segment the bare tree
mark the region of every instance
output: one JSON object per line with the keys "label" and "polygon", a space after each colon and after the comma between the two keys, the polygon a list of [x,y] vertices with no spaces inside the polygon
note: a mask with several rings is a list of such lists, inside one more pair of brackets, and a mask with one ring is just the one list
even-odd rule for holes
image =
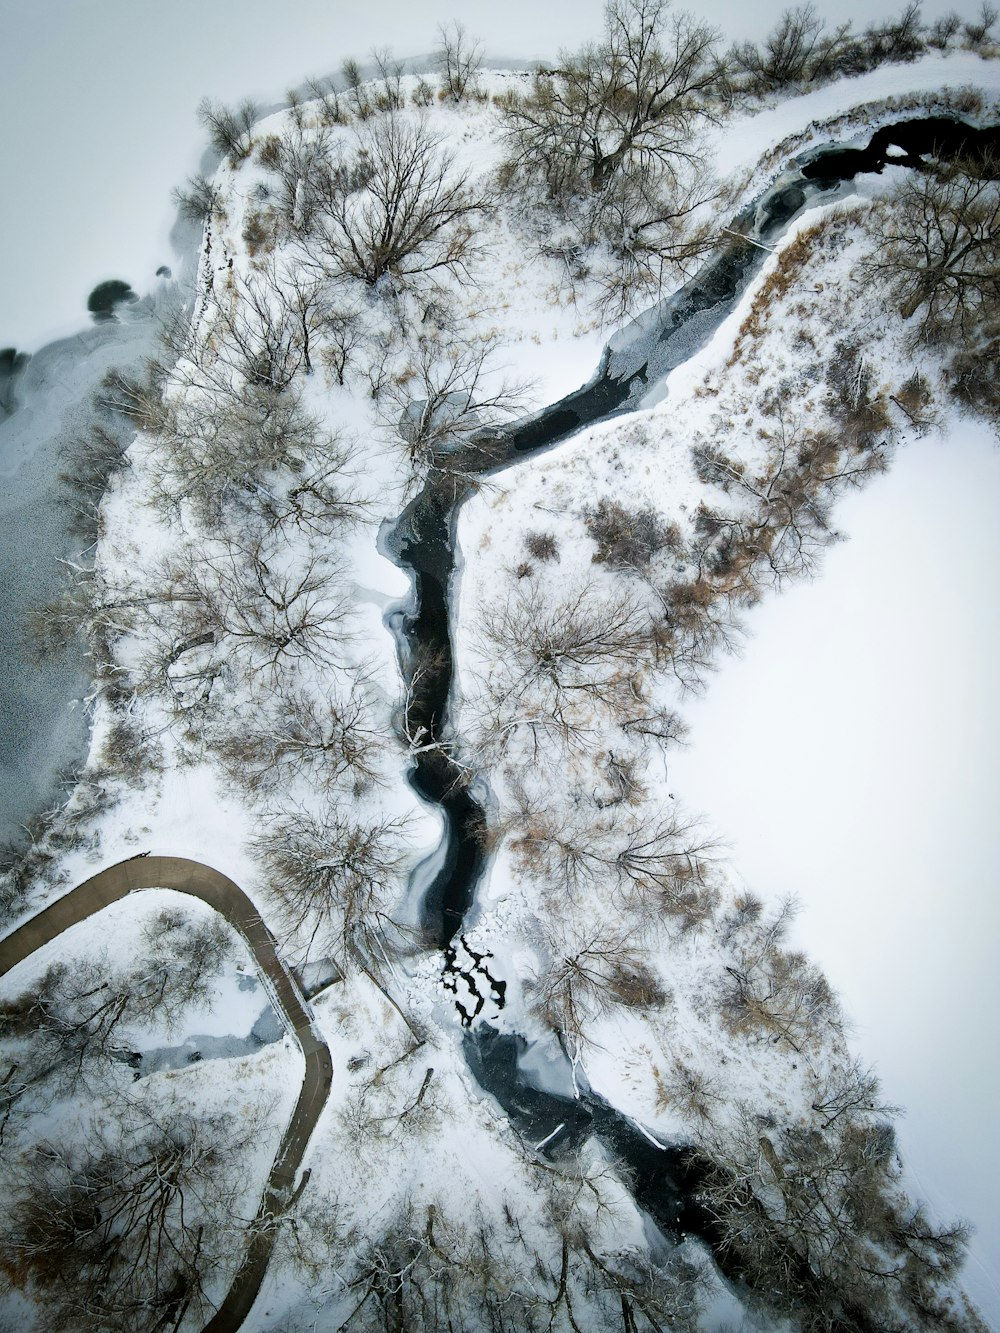
{"label": "bare tree", "polygon": [[818,1083],[811,1109],[823,1117],[822,1129],[827,1129],[843,1117],[854,1117],[863,1112],[873,1113],[882,1118],[890,1118],[900,1113],[900,1108],[880,1102],[879,1081],[873,1069],[864,1067],[856,1056],[847,1064],[835,1063]]}
{"label": "bare tree", "polygon": [[850,29],[850,23],[843,24],[834,34],[827,34],[825,21],[818,15],[813,3],[805,3],[784,11],[760,47],[750,42],[735,44],[727,56],[732,68],[747,81],[752,91],[762,93],[796,83],[810,81],[833,72],[837,58]]}
{"label": "bare tree", "polygon": [[958,349],[948,365],[951,393],[960,403],[981,413],[995,424],[1000,422],[1000,339],[995,331],[981,339]]}
{"label": "bare tree", "polygon": [[922,36],[923,28],[920,18],[920,0],[907,0],[898,18],[889,20],[885,24],[867,29],[866,38],[872,63],[893,60],[912,60],[925,48]]}
{"label": "bare tree", "polygon": [[199,173],[189,178],[185,186],[172,191],[172,199],[185,219],[192,222],[202,223],[209,219],[220,206],[221,200],[220,194],[213,182]]}
{"label": "bare tree", "polygon": [[710,89],[715,78],[713,54],[716,32],[681,13],[668,18],[666,0],[611,0],[606,9],[605,36],[601,44],[562,58],[562,68],[554,74],[539,72],[528,99],[510,98],[504,112],[513,156],[535,164],[542,173],[552,198],[603,191],[616,175],[656,174],[674,180],[681,164],[698,158],[691,133],[699,111],[699,97]]}
{"label": "bare tree", "polygon": [[405,820],[387,817],[364,823],[332,803],[317,815],[301,808],[272,816],[253,844],[268,878],[268,893],[275,903],[287,936],[307,956],[333,955],[344,969],[358,948],[368,957],[380,960],[387,943],[399,938],[399,930],[389,914],[400,889],[398,875],[405,858]]}
{"label": "bare tree", "polygon": [[117,368],[110,369],[102,380],[101,389],[95,400],[98,407],[126,418],[133,423],[135,429],[156,435],[166,429],[170,420],[170,409],[164,398],[167,370],[160,361],[152,359],[147,361],[139,374],[127,373]]}
{"label": "bare tree", "polygon": [[[215,549],[186,553],[160,570],[158,582],[164,587],[157,599],[174,610],[173,621],[163,626],[171,643],[194,647],[208,642],[221,652],[234,651],[252,677],[265,672],[274,683],[285,666],[305,660],[326,664],[334,662],[350,611],[337,590],[336,569],[328,556],[307,551],[291,554],[287,548],[256,537],[246,542],[220,542]],[[174,646],[164,664],[167,670],[179,660]]]}
{"label": "bare tree", "polygon": [[681,544],[681,533],[676,523],[665,523],[658,512],[651,508],[626,507],[618,502],[603,497],[596,505],[583,509],[584,523],[588,534],[597,545],[592,560],[617,570],[638,572],[645,570],[661,552],[677,552]]}
{"label": "bare tree", "polygon": [[644,945],[635,920],[618,921],[598,926],[549,916],[541,925],[538,942],[543,954],[534,976],[525,983],[527,999],[540,1018],[570,1044],[574,1052],[589,1039],[593,1022],[617,1007],[647,1011],[664,1007],[670,997],[658,974],[653,953]]}
{"label": "bare tree", "polygon": [[129,465],[128,448],[131,442],[121,430],[94,422],[88,430],[72,437],[61,449],[62,467],[59,479],[66,488],[68,501],[74,513],[78,531],[92,540],[96,538],[99,524],[100,507],[112,478],[124,470]]}
{"label": "bare tree", "polygon": [[398,281],[449,271],[464,271],[472,250],[470,220],[486,206],[485,194],[468,189],[457,170],[455,157],[423,121],[414,122],[389,113],[360,129],[354,154],[328,171],[311,246],[335,275],[354,277],[373,287],[388,275]]}
{"label": "bare tree", "polygon": [[928,44],[935,49],[944,50],[948,48],[962,27],[962,21],[960,15],[952,10],[933,21],[929,29]]}
{"label": "bare tree", "polygon": [[220,919],[192,920],[184,913],[165,908],[143,931],[141,955],[128,967],[117,966],[106,953],[96,958],[51,964],[33,989],[0,1004],[0,1034],[13,1052],[0,1094],[0,1116],[4,1119],[29,1094],[62,1095],[79,1087],[106,1085],[116,1063],[127,1062],[133,1034],[154,1024],[165,1031],[175,1030],[187,1009],[212,997],[220,969],[231,950],[231,938]]}
{"label": "bare tree", "polygon": [[350,442],[336,437],[327,437],[319,450],[293,461],[289,475],[284,475],[271,486],[261,486],[256,495],[260,517],[265,520],[269,534],[285,537],[293,533],[328,538],[360,521],[370,509],[369,501],[356,488],[355,480],[350,471]]}
{"label": "bare tree", "polygon": [[382,82],[382,89],[376,99],[380,110],[395,112],[403,110],[405,105],[405,96],[402,90],[403,63],[393,58],[390,47],[375,47],[372,52],[372,58]]}
{"label": "bare tree", "polygon": [[385,742],[373,716],[371,696],[361,672],[349,674],[342,687],[333,686],[319,694],[300,686],[275,693],[265,705],[256,704],[249,715],[224,720],[222,734],[213,739],[213,746],[232,778],[253,791],[271,792],[303,774],[314,787],[342,786],[360,792],[381,781]]}
{"label": "bare tree", "polygon": [[435,336],[419,336],[410,359],[393,377],[380,397],[379,412],[386,426],[403,441],[412,462],[444,471],[460,471],[497,457],[493,437],[496,428],[525,405],[528,387],[503,376],[494,366],[496,339],[484,339],[472,342],[455,333],[444,340]]}
{"label": "bare tree", "polygon": [[343,122],[343,115],[337,90],[332,79],[308,79],[305,86],[311,100],[316,104],[321,125],[328,127]]}
{"label": "bare tree", "polygon": [[963,29],[966,39],[973,47],[978,48],[987,44],[991,39],[992,31],[1000,15],[996,6],[988,0],[982,0],[976,20],[964,24]]}
{"label": "bare tree", "polygon": [[439,40],[435,53],[435,57],[441,76],[445,93],[456,103],[476,92],[476,78],[482,63],[482,45],[478,40],[470,38],[463,25],[456,20],[446,25],[441,25],[438,30]]}
{"label": "bare tree", "polygon": [[596,307],[604,318],[619,322],[640,307],[660,297],[665,289],[690,273],[693,264],[713,250],[718,236],[706,211],[719,192],[706,171],[679,170],[667,189],[656,178],[639,172],[615,177],[590,207],[586,230],[591,244],[602,243],[614,261],[605,273],[596,275],[601,287]]}
{"label": "bare tree", "polygon": [[358,309],[345,302],[327,305],[323,326],[323,341],[321,355],[323,365],[339,385],[345,385],[348,365],[357,358],[355,354],[365,345],[364,325]]}
{"label": "bare tree", "polygon": [[983,169],[967,164],[955,164],[928,173],[909,173],[883,210],[874,216],[874,248],[863,266],[866,275],[884,284],[905,320],[921,312],[914,336],[928,342],[968,339],[980,322],[995,315],[1000,299],[1000,184],[989,176],[999,174],[987,164]]}
{"label": "bare tree", "polygon": [[719,1082],[711,1074],[680,1059],[676,1059],[667,1073],[662,1074],[654,1068],[657,1098],[657,1109],[661,1112],[669,1110],[682,1115],[690,1122],[711,1122],[723,1098],[719,1088]]}
{"label": "bare tree", "polygon": [[806,1042],[815,1041],[823,1027],[839,1032],[842,1020],[834,993],[820,970],[799,952],[786,950],[783,943],[788,924],[794,914],[794,904],[786,900],[773,916],[754,919],[733,936],[733,962],[725,965],[721,999],[722,1019],[730,1032],[786,1043],[798,1052]]}
{"label": "bare tree", "polygon": [[250,271],[244,277],[231,274],[228,283],[213,285],[210,307],[218,358],[238,376],[240,382],[277,393],[287,389],[308,356],[308,334],[314,331],[321,299],[319,286],[307,282],[298,284],[298,292],[310,294],[303,315],[301,299],[297,309],[292,310],[286,293],[272,264],[268,269]]}
{"label": "bare tree", "polygon": [[244,100],[234,109],[204,97],[197,110],[199,122],[208,131],[213,149],[221,155],[227,157],[232,166],[236,166],[248,157],[252,148],[252,132],[259,113],[256,104],[251,100]]}
{"label": "bare tree", "polygon": [[[189,392],[172,405],[161,447],[152,460],[155,499],[168,513],[188,502],[201,522],[214,529],[227,511],[257,509],[263,496],[278,494],[290,497],[290,489],[278,490],[282,479],[327,477],[326,488],[332,495],[347,459],[342,443],[324,434],[317,419],[305,410],[294,387],[279,394],[260,384],[249,384],[239,392],[207,395],[202,391]],[[328,464],[321,463],[324,452],[329,454]]]}
{"label": "bare tree", "polygon": [[349,104],[359,119],[366,120],[372,115],[375,109],[368,85],[363,80],[359,63],[354,57],[348,57],[341,63],[341,74],[347,89]]}
{"label": "bare tree", "polygon": [[533,580],[523,580],[503,597],[484,606],[480,626],[481,693],[471,705],[479,714],[473,725],[481,745],[503,752],[517,735],[525,739],[537,758],[550,745],[581,745],[590,737],[596,707],[618,719],[634,713],[637,693],[632,683],[639,656],[652,650],[650,615],[640,599],[626,589],[608,589],[586,582],[555,600]]}
{"label": "bare tree", "polygon": [[818,1329],[845,1325],[865,1333],[906,1326],[980,1333],[984,1326],[975,1314],[954,1300],[954,1280],[965,1250],[968,1232],[962,1225],[935,1227],[901,1187],[893,1129],[890,1123],[864,1113],[853,1114],[822,1129],[783,1121],[743,1105],[735,1127],[710,1135],[712,1160],[705,1163],[700,1198],[716,1221],[719,1244],[729,1271],[767,1295],[772,1311],[789,1316],[803,1328]]}
{"label": "bare tree", "polygon": [[755,581],[765,576],[777,582],[812,570],[821,551],[837,537],[831,521],[832,502],[843,488],[859,485],[885,468],[894,431],[884,406],[870,393],[863,362],[854,361],[859,377],[850,397],[832,405],[843,430],[835,432],[807,421],[791,407],[786,393],[762,401],[765,424],[759,430],[767,449],[763,464],[754,470],[735,463],[714,447],[696,446],[693,457],[700,476],[728,493],[742,494],[751,508],[727,515],[720,507],[701,504],[696,519],[698,573],[753,601]]}
{"label": "bare tree", "polygon": [[222,1266],[232,1246],[233,1207],[242,1153],[252,1131],[248,1123],[239,1128],[226,1117],[207,1122],[177,1114],[161,1121],[137,1118],[133,1123],[93,1126],[84,1145],[45,1142],[38,1145],[22,1169],[21,1191],[10,1217],[4,1249],[7,1262],[28,1273],[45,1295],[48,1325],[52,1330],[93,1329],[97,1333],[140,1333],[179,1326],[188,1312],[202,1318],[211,1307],[205,1293],[206,1281]]}
{"label": "bare tree", "polygon": [[296,327],[296,341],[301,351],[303,367],[307,375],[313,373],[314,343],[331,327],[338,333],[340,324],[340,312],[335,310],[330,300],[328,287],[322,276],[311,273],[297,266],[292,266],[282,278],[272,271],[270,279],[274,292]]}
{"label": "bare tree", "polygon": [[568,812],[518,810],[512,819],[511,848],[519,868],[541,877],[573,896],[583,895],[588,901],[599,900],[603,886],[609,908],[628,910],[655,922],[665,916],[680,920],[685,928],[695,928],[711,917],[719,896],[711,881],[711,862],[715,844],[699,831],[695,823],[671,814],[653,815],[646,809],[602,815],[593,809],[577,807]]}
{"label": "bare tree", "polygon": [[329,130],[325,124],[318,129],[307,132],[298,127],[265,141],[260,151],[260,161],[277,177],[276,206],[286,232],[293,236],[308,232],[313,224],[315,213],[320,201],[321,182],[329,165],[331,152]]}

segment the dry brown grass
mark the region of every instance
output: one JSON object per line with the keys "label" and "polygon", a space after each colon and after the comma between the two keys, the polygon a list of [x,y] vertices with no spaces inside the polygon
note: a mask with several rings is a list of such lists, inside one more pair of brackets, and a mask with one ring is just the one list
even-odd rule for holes
{"label": "dry brown grass", "polygon": [[796,318],[800,323],[815,314],[819,303],[815,298],[823,295],[823,287],[805,280],[809,266],[837,253],[852,236],[856,228],[866,214],[866,208],[857,206],[841,210],[803,230],[779,252],[777,264],[761,284],[750,310],[741,326],[728,362],[729,368],[741,363],[752,370],[757,346],[767,331],[778,304],[792,291],[802,291],[803,295],[795,309]]}

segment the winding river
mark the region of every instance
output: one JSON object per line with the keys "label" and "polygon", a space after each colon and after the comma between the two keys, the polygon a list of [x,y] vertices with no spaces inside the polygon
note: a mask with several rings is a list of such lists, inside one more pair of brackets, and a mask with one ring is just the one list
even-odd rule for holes
{"label": "winding river", "polygon": [[[733,309],[764,261],[768,247],[807,208],[850,193],[850,183],[860,171],[878,171],[890,161],[919,168],[925,155],[983,154],[1000,149],[1000,129],[979,130],[954,120],[924,118],[881,129],[860,150],[828,145],[798,158],[767,192],[733,219],[730,238],[692,280],[618,334],[606,348],[596,374],[587,384],[539,413],[487,438],[483,435],[447,460],[447,470],[432,470],[422,491],[381,537],[381,546],[413,579],[408,603],[391,611],[386,621],[396,640],[401,673],[412,695],[409,726],[426,728],[424,747],[415,757],[409,780],[421,799],[441,808],[445,822],[444,842],[421,902],[422,923],[428,939],[448,956],[475,902],[476,889],[486,866],[483,844],[488,793],[481,776],[470,787],[449,752],[449,700],[454,675],[449,623],[457,515],[477,476],[495,472],[559,443],[597,421],[637,408],[669,372],[703,346]],[[575,1095],[554,1093],[525,1072],[525,1038],[471,1020],[463,1039],[469,1066],[483,1088],[496,1098],[525,1137],[552,1155],[594,1134],[628,1169],[637,1203],[670,1235],[696,1234],[712,1245],[711,1223],[691,1201],[699,1165],[687,1149],[661,1146],[651,1135],[589,1089],[577,1070]],[[218,872],[171,858],[137,859],[102,872],[0,943],[0,971],[123,893],[151,885],[179,887],[210,901],[241,930],[263,974],[279,985],[281,1008],[307,1055],[307,1078],[261,1205],[263,1219],[280,1210],[330,1087],[329,1053],[312,1024],[309,1008],[273,953],[273,943],[248,899]],[[210,1328],[236,1328],[247,1313],[267,1262],[271,1242],[254,1239],[238,1278]],[[256,1285],[247,1282],[247,1264],[253,1268]],[[726,1275],[726,1259],[713,1247]]]}
{"label": "winding river", "polygon": [[[489,792],[481,775],[471,785],[449,754],[449,704],[454,672],[450,624],[450,589],[455,567],[458,510],[475,487],[475,476],[495,473],[561,443],[589,425],[638,408],[668,374],[703,347],[734,308],[787,226],[810,208],[851,194],[854,177],[892,165],[923,169],[925,158],[1000,161],[1000,127],[977,128],[952,117],[923,117],[880,128],[863,147],[820,146],[795,159],[765,194],[744,208],[726,229],[730,238],[688,283],[623,329],[606,347],[596,374],[586,384],[531,417],[440,459],[441,471],[432,469],[422,490],[382,536],[382,547],[413,579],[410,603],[391,612],[386,621],[396,638],[401,672],[412,697],[411,721],[425,728],[423,752],[416,755],[409,780],[419,796],[440,806],[445,818],[445,844],[422,900],[422,928],[445,952],[446,970],[453,966],[453,943],[474,906],[476,889],[486,865],[482,849]],[[523,1136],[549,1154],[571,1148],[594,1133],[613,1156],[626,1165],[636,1201],[669,1235],[694,1234],[710,1245],[724,1274],[738,1279],[715,1244],[711,1221],[693,1200],[701,1168],[691,1149],[664,1145],[586,1086],[580,1070],[564,1070],[576,1096],[561,1095],[533,1080],[521,1061],[529,1045],[524,1037],[472,1019],[461,1009],[467,1064],[482,1087],[496,1098]]]}

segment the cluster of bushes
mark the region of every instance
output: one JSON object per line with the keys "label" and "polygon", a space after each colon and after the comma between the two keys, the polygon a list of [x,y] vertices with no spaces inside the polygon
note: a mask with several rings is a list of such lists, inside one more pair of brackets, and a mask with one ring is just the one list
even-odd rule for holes
{"label": "cluster of bushes", "polygon": [[107,780],[109,775],[103,768],[65,777],[60,785],[71,789],[69,800],[36,814],[24,825],[21,835],[0,848],[0,908],[8,919],[15,917],[23,908],[33,890],[47,881],[58,882],[58,863],[68,852],[93,848],[96,844],[95,824],[100,816],[115,805],[118,798]]}
{"label": "cluster of bushes", "polygon": [[[353,119],[366,120],[382,113],[404,110],[407,101],[402,84],[406,64],[393,58],[390,48],[382,47],[370,52],[374,77],[367,78],[359,62],[350,56],[342,62],[339,80],[334,78],[308,80],[302,89],[291,89],[286,97],[295,128],[302,130],[310,118],[321,128],[344,124]],[[411,96],[414,106],[427,106],[436,98],[458,103],[466,98],[481,98],[478,80],[483,51],[480,41],[470,36],[461,22],[453,21],[439,27],[433,56],[441,84],[437,90],[421,75]],[[261,111],[256,102],[246,99],[233,108],[206,98],[198,105],[198,118],[209,137],[210,148],[235,168],[251,156],[255,144],[254,131]],[[208,216],[212,202],[205,196],[204,178],[197,177],[183,197],[193,196],[188,211],[191,218]]]}
{"label": "cluster of bushes", "polygon": [[992,44],[999,11],[988,0],[984,1],[975,20],[963,21],[954,10],[928,24],[922,23],[918,0],[910,0],[895,19],[869,25],[863,32],[855,33],[848,21],[831,29],[810,2],[785,10],[763,42],[734,43],[721,62],[720,75],[729,96],[744,94],[757,96],[835,78],[863,73],[889,62],[910,61],[929,50],[945,50],[960,41],[975,50],[984,50]]}
{"label": "cluster of bushes", "polygon": [[698,1154],[699,1197],[710,1218],[710,1230],[724,1273],[767,1297],[757,1301],[769,1315],[782,1314],[803,1330],[849,1328],[868,1333],[905,1327],[984,1333],[985,1325],[953,1286],[965,1254],[968,1232],[962,1224],[936,1225],[908,1196],[903,1184],[892,1121],[896,1109],[879,1103],[877,1079],[854,1062],[844,1062],[816,1084],[815,1120],[793,1121],[742,1105],[734,1126],[708,1132],[708,1157]]}

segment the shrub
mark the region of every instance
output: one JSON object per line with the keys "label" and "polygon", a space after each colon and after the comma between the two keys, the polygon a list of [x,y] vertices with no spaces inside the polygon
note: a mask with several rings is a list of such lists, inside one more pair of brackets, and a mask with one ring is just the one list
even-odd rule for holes
{"label": "shrub", "polygon": [[531,532],[526,536],[525,545],[528,552],[534,559],[544,562],[557,558],[558,554],[557,541],[552,533],[539,533]]}
{"label": "shrub", "polygon": [[199,105],[197,112],[200,123],[208,131],[212,148],[222,156],[226,157],[232,166],[236,166],[250,154],[252,147],[252,130],[258,115],[257,105],[251,100],[245,100],[234,109],[206,98]]}
{"label": "shrub", "polygon": [[606,564],[613,568],[637,570],[645,569],[660,551],[678,549],[681,539],[677,524],[665,524],[654,509],[641,509],[631,512],[618,502],[602,499],[596,507],[584,510],[584,519],[587,532],[597,544],[597,550],[593,557],[593,562]]}
{"label": "shrub", "polygon": [[248,214],[241,233],[243,241],[251,258],[256,258],[261,252],[268,253],[273,250],[276,238],[273,219],[258,210],[252,210]]}

